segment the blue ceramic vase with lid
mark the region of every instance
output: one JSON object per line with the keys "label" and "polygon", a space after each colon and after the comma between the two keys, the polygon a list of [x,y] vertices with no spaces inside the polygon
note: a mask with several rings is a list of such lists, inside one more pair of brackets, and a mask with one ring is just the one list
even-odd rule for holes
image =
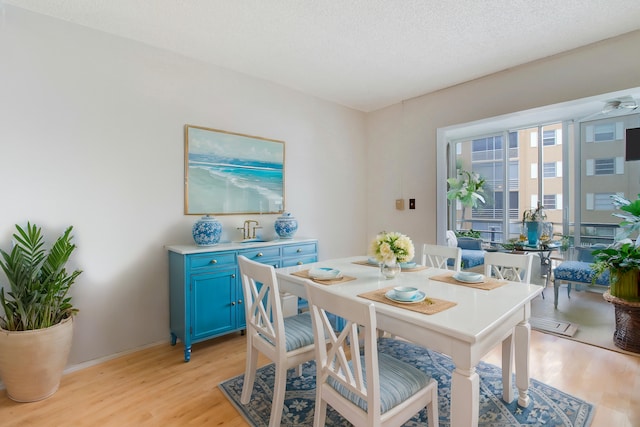
{"label": "blue ceramic vase with lid", "polygon": [[218,220],[211,216],[205,215],[193,225],[192,232],[195,243],[199,246],[211,246],[217,244],[220,240],[222,229],[222,225]]}
{"label": "blue ceramic vase with lid", "polygon": [[274,225],[276,232],[281,239],[292,239],[298,228],[298,223],[295,217],[294,217],[288,212],[284,212],[283,215],[277,218]]}

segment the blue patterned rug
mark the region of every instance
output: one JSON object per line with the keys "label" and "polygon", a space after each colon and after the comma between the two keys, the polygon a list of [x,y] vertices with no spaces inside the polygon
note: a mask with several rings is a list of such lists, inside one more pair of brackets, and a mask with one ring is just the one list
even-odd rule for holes
{"label": "blue patterned rug", "polygon": [[[527,409],[517,406],[517,399],[507,405],[502,399],[501,368],[481,361],[477,368],[480,379],[480,401],[479,426],[491,427],[536,426],[546,426],[586,427],[590,425],[594,411],[593,405],[533,379],[530,380],[529,394],[531,401]],[[439,424],[446,427],[450,425],[449,415],[450,409],[452,360],[448,357],[406,342],[387,339],[380,339],[379,350],[407,362],[430,374],[437,380],[439,393]],[[274,377],[274,365],[270,364],[259,369],[250,403],[246,405],[239,403],[243,382],[243,374],[220,384],[220,388],[249,423],[254,426],[267,426],[270,414]],[[288,426],[312,426],[313,420],[315,393],[315,363],[311,361],[303,366],[303,377],[296,377],[294,369],[289,371],[282,424]],[[328,405],[326,426],[351,426]],[[404,426],[426,426],[426,411],[424,410],[408,422]],[[514,396],[518,395],[514,381]]]}

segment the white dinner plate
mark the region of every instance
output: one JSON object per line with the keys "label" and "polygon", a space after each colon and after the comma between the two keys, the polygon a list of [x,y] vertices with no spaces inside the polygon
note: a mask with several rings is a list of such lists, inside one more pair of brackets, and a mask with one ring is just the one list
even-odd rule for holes
{"label": "white dinner plate", "polygon": [[408,304],[421,302],[426,299],[426,295],[423,291],[418,291],[414,296],[408,299],[405,299],[397,297],[394,290],[392,289],[385,293],[385,297],[395,302],[402,303],[406,303]]}
{"label": "white dinner plate", "polygon": [[479,274],[475,275],[465,274],[455,273],[452,277],[456,280],[467,283],[480,283],[484,282],[485,279],[483,275]]}
{"label": "white dinner plate", "polygon": [[308,274],[310,278],[320,280],[330,280],[342,278],[342,274],[339,270],[328,267],[319,267],[317,268],[313,268],[309,270]]}

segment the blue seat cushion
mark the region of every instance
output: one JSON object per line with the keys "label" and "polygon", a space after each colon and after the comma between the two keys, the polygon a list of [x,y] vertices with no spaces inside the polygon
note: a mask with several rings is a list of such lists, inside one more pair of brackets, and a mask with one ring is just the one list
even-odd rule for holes
{"label": "blue seat cushion", "polygon": [[[591,285],[594,274],[591,263],[580,261],[564,261],[557,266],[554,270],[554,277],[556,281],[566,281],[583,283]],[[606,271],[594,282],[598,285],[609,286],[609,271]]]}
{"label": "blue seat cushion", "polygon": [[462,268],[466,269],[474,267],[480,265],[484,264],[484,258],[485,252],[482,250],[462,249]]}
{"label": "blue seat cushion", "polygon": [[482,250],[482,243],[483,243],[482,239],[477,238],[465,237],[459,237],[457,241],[457,246],[464,250],[464,249],[475,250]]}
{"label": "blue seat cushion", "polygon": [[[427,385],[431,378],[428,374],[409,364],[383,353],[378,353],[379,375],[380,379],[381,413],[385,413],[412,396]],[[346,389],[333,378],[329,377],[326,382],[343,396],[351,401],[366,412],[368,408],[367,402]],[[364,357],[361,363],[365,366]],[[364,382],[366,387],[366,377]]]}
{"label": "blue seat cushion", "polygon": [[295,316],[285,317],[284,320],[286,350],[290,351],[310,345],[314,343],[314,340],[311,317],[309,311]]}

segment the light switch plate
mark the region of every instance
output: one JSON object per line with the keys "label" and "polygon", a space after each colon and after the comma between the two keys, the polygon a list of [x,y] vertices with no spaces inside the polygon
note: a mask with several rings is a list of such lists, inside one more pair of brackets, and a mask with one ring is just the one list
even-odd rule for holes
{"label": "light switch plate", "polygon": [[399,210],[404,210],[404,199],[396,199],[396,209]]}

